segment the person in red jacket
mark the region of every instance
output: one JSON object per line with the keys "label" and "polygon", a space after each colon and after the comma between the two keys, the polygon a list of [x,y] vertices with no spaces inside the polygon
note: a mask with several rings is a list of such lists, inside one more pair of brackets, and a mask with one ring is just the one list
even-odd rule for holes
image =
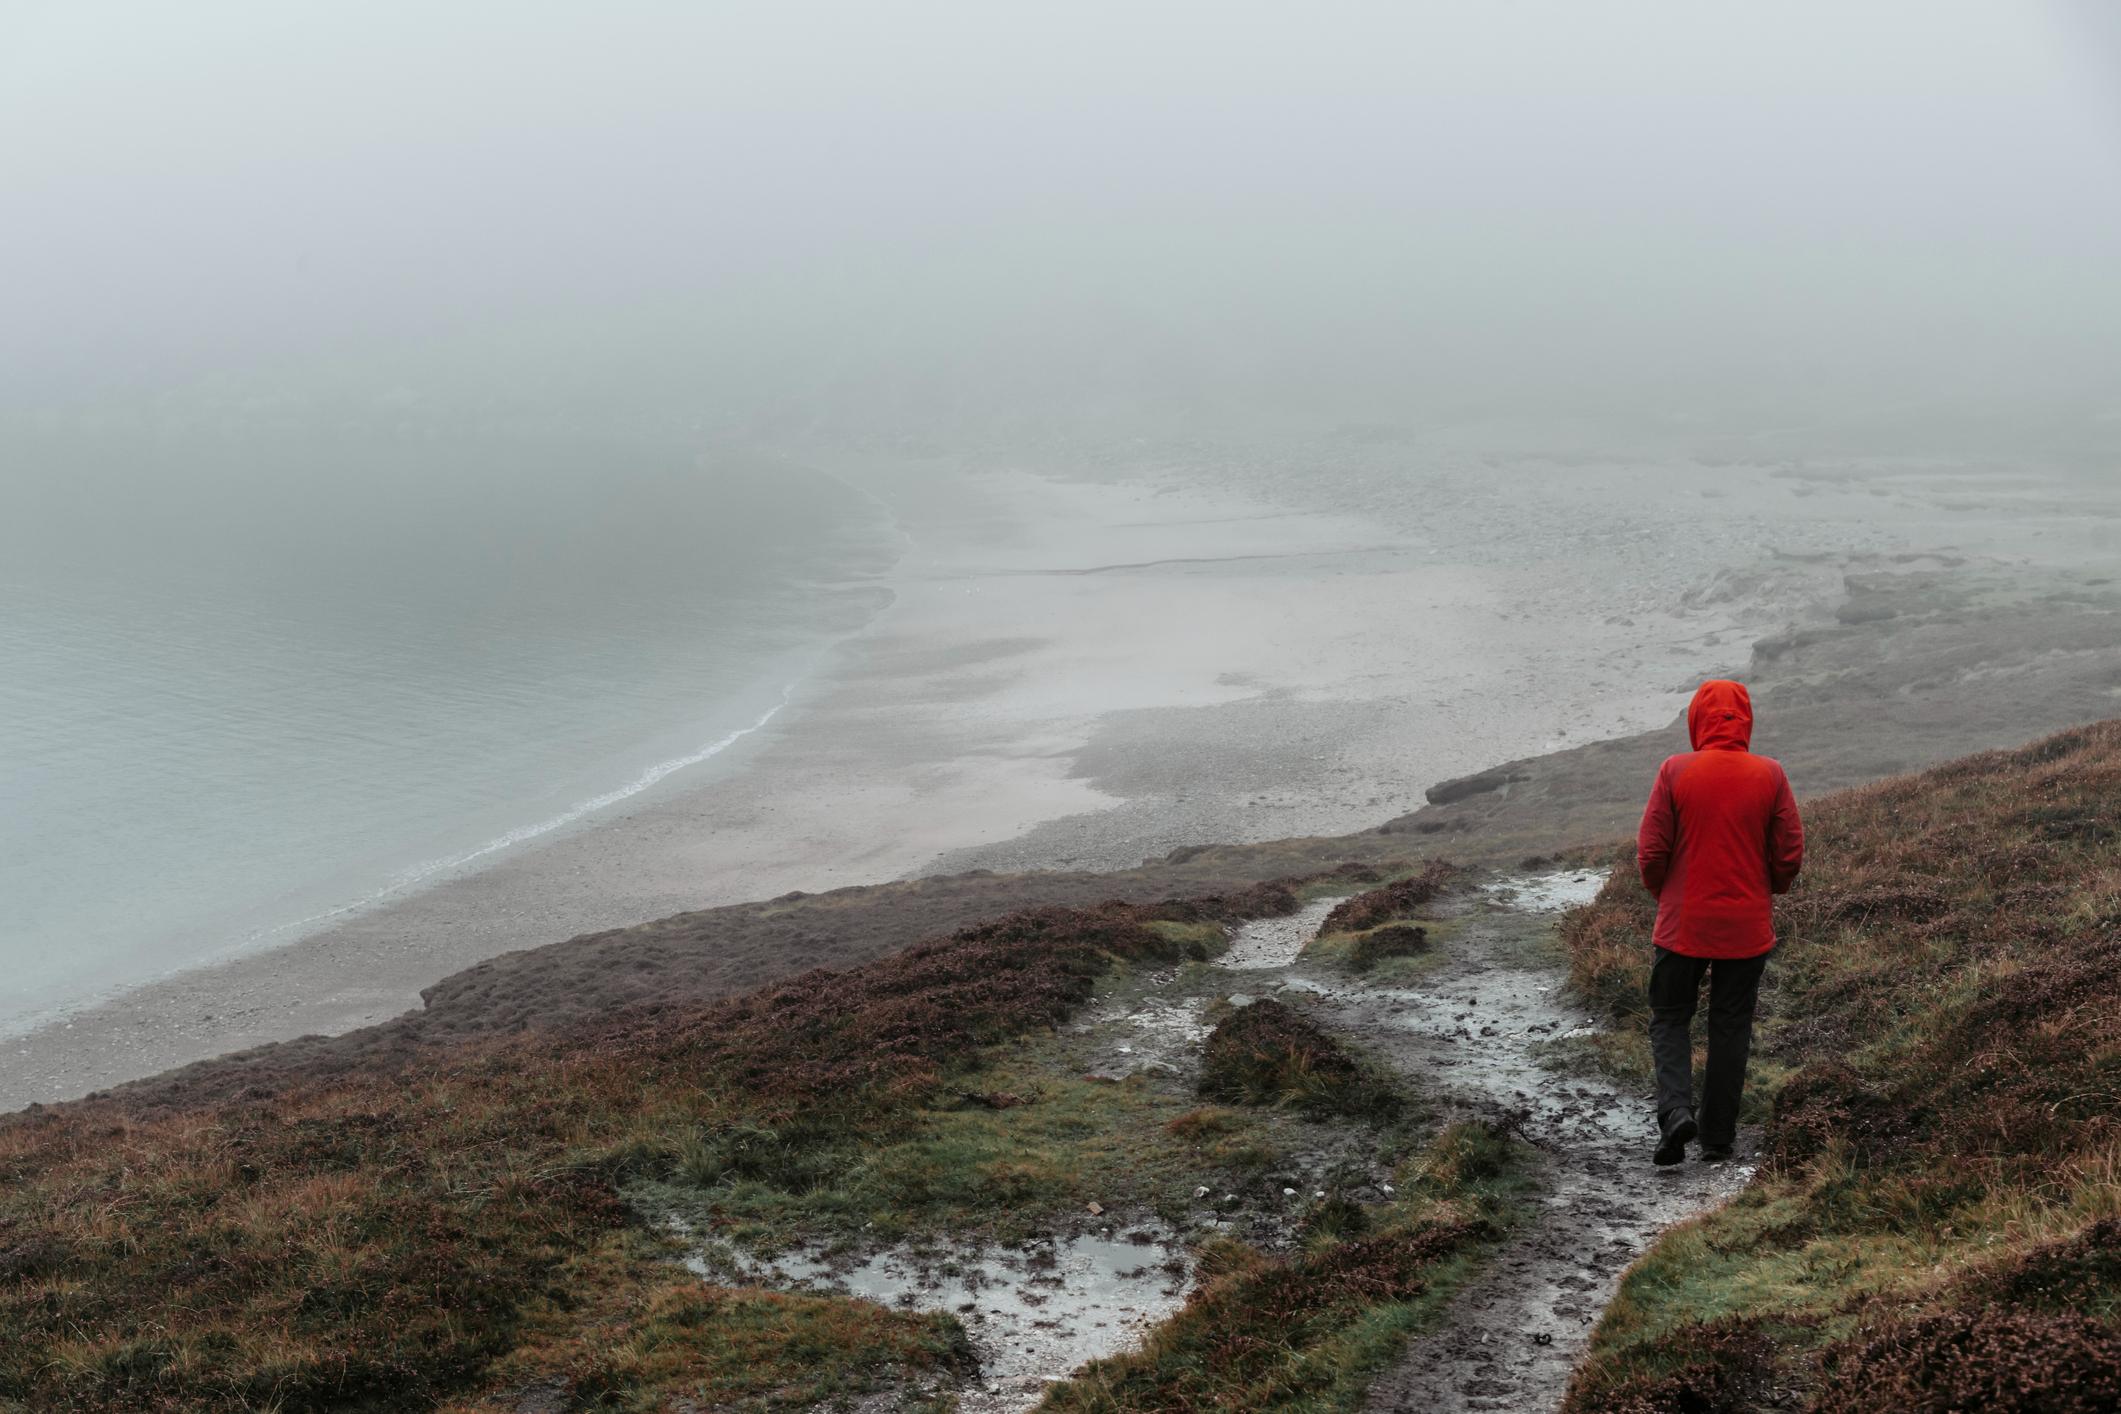
{"label": "person in red jacket", "polygon": [[[1738,682],[1711,679],[1699,687],[1686,714],[1692,752],[1667,758],[1659,769],[1637,836],[1641,881],[1656,899],[1655,958],[1649,988],[1659,1141],[1653,1160],[1660,1166],[1678,1163],[1698,1133],[1704,1161],[1728,1160],[1735,1137],[1760,977],[1774,944],[1771,895],[1788,891],[1801,869],[1804,845],[1802,824],[1786,774],[1777,760],[1750,754],[1753,712],[1748,690]],[[1706,1072],[1697,1125],[1694,1101],[1690,1029],[1704,973],[1709,981]]]}

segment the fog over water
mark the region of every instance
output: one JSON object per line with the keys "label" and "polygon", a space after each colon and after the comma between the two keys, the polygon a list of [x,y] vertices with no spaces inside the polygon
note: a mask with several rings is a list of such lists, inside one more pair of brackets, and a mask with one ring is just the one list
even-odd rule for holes
{"label": "fog over water", "polygon": [[0,65],[10,315],[0,329],[0,388],[15,413],[127,403],[248,415],[504,418],[661,414],[754,433],[797,422],[920,428],[1120,411],[1164,423],[1272,398],[1271,416],[1599,410],[1605,417],[1839,415],[1892,400],[2103,398],[2121,330],[2121,25],[2108,5],[1949,1],[1756,8],[1678,3],[985,5],[966,3],[632,5],[15,5]]}
{"label": "fog over water", "polygon": [[[107,4],[13,3],[0,24],[0,806],[0,964],[17,979],[0,1023],[287,930],[603,799],[760,721],[833,642],[877,612],[901,532],[835,459],[937,453],[1058,466],[1189,438],[1286,448],[1350,430],[1611,456],[1637,451],[2027,458],[2078,476],[2113,475],[2121,425],[2121,19],[2099,0],[1725,6],[1694,3],[1137,4]],[[1305,502],[1305,459],[1292,456],[1284,499]]]}

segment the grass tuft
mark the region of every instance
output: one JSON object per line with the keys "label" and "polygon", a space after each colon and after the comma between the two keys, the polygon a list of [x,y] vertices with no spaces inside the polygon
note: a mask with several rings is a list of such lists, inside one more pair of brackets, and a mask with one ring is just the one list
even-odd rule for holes
{"label": "grass tuft", "polygon": [[1266,998],[1236,1010],[1216,1026],[1204,1046],[1199,1092],[1203,1098],[1254,1105],[1286,1105],[1314,1116],[1342,1115],[1382,1120],[1398,1115],[1405,1097],[1383,1070],[1352,1055],[1325,1030],[1279,1002]]}
{"label": "grass tuft", "polygon": [[1434,900],[1461,870],[1443,861],[1432,861],[1417,874],[1396,880],[1343,901],[1329,912],[1320,929],[1322,934],[1362,932],[1412,915],[1418,909]]}

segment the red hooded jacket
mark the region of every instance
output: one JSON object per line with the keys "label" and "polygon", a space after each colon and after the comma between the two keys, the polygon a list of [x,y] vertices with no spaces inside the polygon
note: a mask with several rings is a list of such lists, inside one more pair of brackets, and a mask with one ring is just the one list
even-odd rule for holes
{"label": "red hooded jacket", "polygon": [[1736,681],[1710,680],[1699,687],[1686,715],[1693,752],[1669,757],[1660,768],[1638,832],[1638,863],[1643,883],[1659,902],[1654,937],[1656,946],[1695,957],[1733,959],[1762,955],[1774,947],[1771,894],[1786,892],[1797,877],[1803,858],[1803,828],[1786,774],[1778,761],[1749,753],[1753,714],[1748,690]]}

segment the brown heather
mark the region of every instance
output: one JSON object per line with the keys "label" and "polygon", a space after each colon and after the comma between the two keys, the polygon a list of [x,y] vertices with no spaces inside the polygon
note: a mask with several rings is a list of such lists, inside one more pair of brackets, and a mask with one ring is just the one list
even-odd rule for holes
{"label": "brown heather", "polygon": [[1992,1308],[1978,1311],[1954,1310],[1920,1317],[1865,1333],[1825,1352],[1824,1388],[1812,1407],[1816,1414],[1864,1414],[1887,1409],[1916,1414],[1952,1414],[1956,1411],[2038,1411],[2042,1414],[2108,1414],[2121,1407],[2121,1335],[2108,1323],[2077,1317]]}
{"label": "brown heather", "polygon": [[1254,1104],[1287,1104],[1316,1116],[1341,1115],[1386,1119],[1400,1112],[1404,1099],[1383,1071],[1351,1055],[1326,1031],[1280,1002],[1264,998],[1238,1009],[1215,1026],[1203,1049],[1199,1094],[1207,1099]]}
{"label": "brown heather", "polygon": [[1237,895],[1159,905],[1030,908],[848,971],[813,971],[777,987],[718,1004],[632,1013],[572,1032],[465,1045],[385,1076],[341,1073],[262,1097],[140,1112],[108,1098],[0,1120],[0,1407],[45,1410],[511,1410],[525,1392],[551,1391],[571,1408],[659,1409],[673,1396],[753,1407],[796,1407],[907,1375],[961,1372],[968,1357],[955,1322],[843,1301],[706,1287],[685,1273],[618,1194],[628,1180],[669,1175],[706,1145],[732,1163],[792,1174],[880,1129],[996,1042],[1061,1022],[1115,963],[1176,959],[1181,947],[1156,921],[1294,910],[1290,886],[1262,886]]}
{"label": "brown heather", "polygon": [[1368,971],[1386,959],[1418,956],[1428,951],[1429,941],[1427,929],[1419,925],[1387,924],[1356,936],[1349,955],[1350,964],[1358,971]]}
{"label": "brown heather", "polygon": [[[2121,722],[2111,720],[1806,804],[1811,856],[1799,888],[1781,903],[1758,1044],[1755,1088],[1769,1096],[1762,1175],[1729,1207],[1669,1234],[1625,1281],[1570,1395],[1572,1411],[1759,1409],[1803,1395],[1818,1409],[2073,1411],[2121,1406],[2121,914]],[[1629,1029],[1642,1025],[1652,908],[1622,850],[1613,882],[1564,925],[1575,985]],[[1717,1331],[1774,1329],[1765,1372],[1742,1370]]]}
{"label": "brown heather", "polygon": [[1771,1363],[1776,1337],[1751,1318],[1727,1318],[1686,1325],[1679,1357],[1669,1369],[1636,1369],[1609,1379],[1596,1390],[1596,1408],[1608,1414],[1731,1414],[1757,1406]]}
{"label": "brown heather", "polygon": [[1345,900],[1329,912],[1320,930],[1322,934],[1358,932],[1410,916],[1415,910],[1434,900],[1459,870],[1443,861],[1432,861],[1418,874],[1383,885]]}

